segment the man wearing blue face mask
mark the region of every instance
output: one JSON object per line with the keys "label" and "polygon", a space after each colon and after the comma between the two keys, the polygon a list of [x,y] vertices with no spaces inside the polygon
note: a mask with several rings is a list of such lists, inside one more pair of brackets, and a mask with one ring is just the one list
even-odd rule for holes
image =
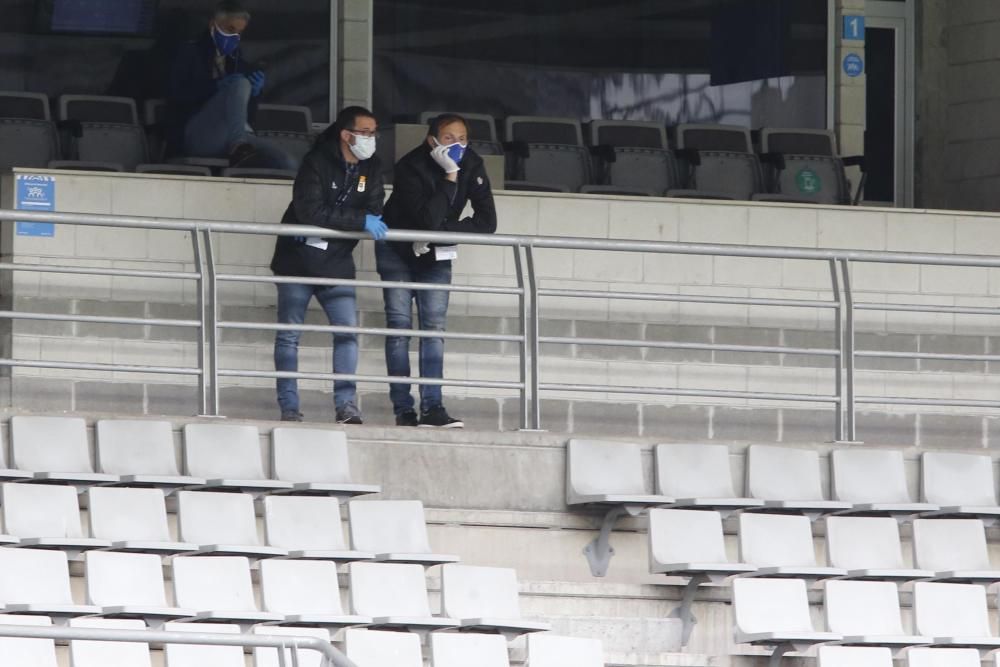
{"label": "man wearing blue face mask", "polygon": [[[400,159],[395,166],[393,192],[385,206],[384,219],[389,228],[470,233],[494,233],[497,222],[494,200],[483,161],[468,145],[467,122],[456,114],[442,114],[429,123],[427,141]],[[377,269],[383,281],[417,282],[448,285],[451,281],[452,263],[458,252],[455,246],[442,246],[424,243],[391,242],[375,245]],[[387,327],[398,329],[412,329],[412,304],[416,303],[419,330],[444,332],[450,291],[414,289],[387,286],[383,290]],[[397,425],[454,428],[465,426],[462,421],[449,415],[443,404],[441,385],[420,385],[420,411],[418,416],[408,383],[392,383],[389,389]],[[419,341],[419,371],[422,378],[443,378],[444,341],[439,337],[421,337]],[[387,371],[389,376],[410,376],[409,336],[387,336],[385,340]],[[466,203],[472,204],[473,216],[461,218]]]}
{"label": "man wearing blue face mask", "polygon": [[167,135],[169,153],[194,157],[226,158],[231,166],[252,166],[295,170],[298,166],[296,160],[280,149],[256,137],[250,124],[266,82],[266,75],[262,69],[250,65],[242,56],[241,36],[251,20],[249,11],[237,2],[227,0],[217,4],[207,29],[194,41],[181,45],[175,59],[168,88]]}

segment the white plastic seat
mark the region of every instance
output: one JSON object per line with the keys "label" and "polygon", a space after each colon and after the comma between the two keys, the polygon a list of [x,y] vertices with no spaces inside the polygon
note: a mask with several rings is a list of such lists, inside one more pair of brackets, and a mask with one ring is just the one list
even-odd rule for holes
{"label": "white plastic seat", "polygon": [[18,545],[36,548],[62,549],[74,554],[87,549],[110,547],[110,541],[87,537],[83,531],[80,515],[77,491],[71,486],[5,483],[0,486],[0,514],[3,518],[4,532],[19,538]]}
{"label": "white plastic seat", "polygon": [[[69,644],[70,667],[151,667],[151,661],[148,642],[118,642],[87,640],[71,640]],[[71,628],[82,628],[106,630],[146,630],[146,624],[140,619],[109,619],[88,617],[72,619],[69,624]]]}
{"label": "white plastic seat", "polygon": [[971,648],[914,648],[907,651],[906,662],[907,667],[982,667],[979,651]]}
{"label": "white plastic seat", "polygon": [[899,533],[899,525],[895,518],[887,517],[852,517],[832,516],[826,518],[826,545],[828,562],[832,566],[847,570],[847,577],[855,579],[902,580],[926,579],[934,576],[934,572],[907,567],[904,563]]}
{"label": "white plastic seat", "polygon": [[100,607],[102,616],[148,619],[151,623],[158,623],[165,619],[187,618],[195,615],[197,610],[172,607],[167,604],[161,559],[158,555],[147,553],[124,553],[95,550],[85,553],[84,564],[87,604]]}
{"label": "white plastic seat", "polygon": [[[10,468],[8,463],[7,448],[7,444],[4,439],[0,435],[0,482],[5,481],[16,481],[27,480],[33,477],[33,474],[29,471]],[[0,97],[4,96],[1,92]]]}
{"label": "white plastic seat", "polygon": [[[245,667],[243,647],[237,646],[227,646],[196,644],[168,644],[164,646],[163,654],[164,660],[164,667]],[[171,632],[209,632],[217,634],[238,634],[242,631],[238,626],[217,624],[206,630],[204,626],[179,622],[166,623],[163,630]]]}
{"label": "white plastic seat", "polygon": [[197,551],[199,545],[172,540],[169,529],[164,492],[159,488],[92,487],[87,492],[90,526],[94,538],[110,541],[114,550],[167,554]]}
{"label": "white plastic seat", "polygon": [[1000,648],[1000,639],[991,633],[985,588],[981,585],[928,582],[915,582],[913,590],[914,630],[921,635],[933,638],[933,643],[937,645],[986,649]]}
{"label": "white plastic seat", "polygon": [[908,646],[931,643],[931,638],[912,635],[903,630],[897,586],[894,582],[833,580],[825,582],[824,610],[828,630],[844,636],[843,643],[901,648]]}
{"label": "white plastic seat", "polygon": [[352,483],[346,434],[338,430],[277,427],[272,432],[271,463],[274,479],[292,483],[291,493],[335,496],[343,500],[358,495],[378,493],[382,490],[378,485]]}
{"label": "white plastic seat", "polygon": [[424,568],[418,564],[354,562],[348,565],[350,588],[349,594],[352,614],[372,617],[372,627],[401,627],[419,631],[458,627],[459,622],[453,619],[433,616],[429,606]]}
{"label": "white plastic seat", "polygon": [[566,446],[567,472],[566,488],[568,505],[605,504],[634,506],[637,512],[646,507],[662,505],[672,502],[673,498],[649,493],[643,472],[641,447],[634,443],[581,439],[571,439]]}
{"label": "white plastic seat", "polygon": [[840,568],[819,566],[816,559],[810,520],[806,516],[796,515],[741,513],[738,518],[740,554],[740,561],[757,566],[754,576],[778,577],[797,577],[807,579],[819,579],[846,575],[846,570]]}
{"label": "white plastic seat", "polygon": [[344,634],[344,652],[348,658],[360,667],[423,667],[420,639],[416,634],[386,631],[376,631],[361,629],[347,629]]}
{"label": "white plastic seat", "polygon": [[614,551],[610,545],[610,534],[619,518],[626,515],[636,516],[648,508],[670,504],[674,499],[649,493],[643,468],[641,447],[635,443],[617,442],[586,439],[570,439],[566,449],[566,505],[603,508],[605,515],[598,534],[584,549],[593,576],[604,577]]}
{"label": "white plastic seat", "polygon": [[510,667],[507,642],[504,637],[497,635],[476,634],[432,633],[429,642],[430,647],[431,667],[468,667],[473,664],[477,667]]}
{"label": "white plastic seat", "polygon": [[[58,667],[57,657],[54,640],[39,638],[9,637],[0,637],[0,654],[5,665],[15,666],[46,667]],[[52,626],[52,621],[49,617],[6,614],[0,614],[0,624],[9,625],[42,626]]]}
{"label": "white plastic seat", "polygon": [[237,490],[258,495],[270,492],[291,490],[293,485],[289,482],[267,479],[260,447],[259,431],[255,425],[190,423],[184,426],[184,461],[187,474],[207,479],[205,488]]}
{"label": "white plastic seat", "polygon": [[732,561],[726,554],[721,516],[718,512],[695,510],[654,509],[650,511],[648,537],[650,572],[689,577],[705,575],[709,578],[723,578],[737,574],[752,572],[758,569],[753,565]]}
{"label": "white plastic seat", "polygon": [[375,554],[375,561],[418,563],[430,565],[459,561],[459,556],[433,553],[429,544],[423,505],[420,501],[382,500],[353,500],[348,503],[351,548],[357,551]]}
{"label": "white plastic seat", "polygon": [[656,469],[656,493],[676,499],[673,506],[679,508],[688,507],[716,510],[725,513],[740,509],[760,507],[765,503],[759,499],[738,497],[735,491],[730,462],[730,454],[728,445],[700,444],[660,444],[655,447]]}
{"label": "white plastic seat", "polygon": [[172,559],[174,598],[179,607],[198,610],[191,620],[197,621],[250,623],[279,622],[285,620],[282,614],[258,611],[252,586],[249,559],[238,556],[183,556]]}
{"label": "white plastic seat", "polygon": [[960,581],[978,583],[992,583],[1000,580],[1000,572],[990,562],[984,523],[977,519],[918,519],[913,522],[913,559],[916,567],[934,572],[934,579],[949,581]]}
{"label": "white plastic seat", "polygon": [[165,421],[149,420],[107,419],[98,421],[95,428],[96,436],[95,450],[96,466],[99,471],[119,476],[122,483],[131,486],[148,486],[162,489],[168,495],[178,488],[205,485],[206,479],[199,477],[182,475],[176,458],[172,423]]}
{"label": "white plastic seat", "polygon": [[605,667],[601,640],[561,636],[547,633],[530,634],[527,639],[525,667],[563,667],[567,666],[578,667]]}
{"label": "white plastic seat", "polygon": [[817,651],[817,667],[893,667],[893,659],[892,652],[887,647],[856,647],[834,646],[820,646]]}
{"label": "white plastic seat", "polygon": [[813,644],[841,640],[843,636],[832,632],[819,632],[814,629],[810,616],[806,584],[803,580],[793,579],[738,578],[733,580],[732,596],[736,644],[770,645],[775,647],[771,662],[775,662],[774,658],[789,650],[801,651]]}
{"label": "white plastic seat", "polygon": [[118,482],[119,478],[114,475],[96,473],[92,464],[85,422],[83,418],[69,417],[31,416],[18,415],[11,418],[10,423],[12,464],[18,469],[31,472],[35,481],[85,486]]}
{"label": "white plastic seat", "polygon": [[[251,630],[255,635],[313,637],[328,642],[330,641],[330,632],[324,628],[294,627],[256,626]],[[259,647],[254,647],[253,652],[254,667],[282,667],[277,648]],[[314,650],[296,649],[296,656],[299,667],[323,667],[323,655]],[[293,663],[292,648],[284,648],[285,660],[284,665],[290,667]]]}
{"label": "white plastic seat", "polygon": [[178,512],[178,536],[182,542],[199,545],[198,553],[241,555],[254,558],[264,558],[287,555],[286,550],[276,547],[263,545],[258,535],[253,498],[250,494],[196,491],[180,491],[176,493]]}
{"label": "white plastic seat", "polygon": [[375,555],[369,552],[356,551],[348,549],[344,539],[340,510],[340,501],[336,498],[274,495],[263,498],[266,543],[270,546],[287,550],[289,558],[329,560],[339,562],[373,559]]}
{"label": "white plastic seat", "polygon": [[948,452],[924,452],[922,456],[921,477],[921,500],[939,506],[941,514],[977,516],[990,523],[994,522],[1000,514],[994,480],[992,458],[988,455]]}
{"label": "white plastic seat", "polygon": [[441,569],[441,607],[443,616],[459,620],[461,629],[494,630],[506,635],[515,636],[529,632],[550,630],[549,623],[527,621],[521,618],[518,596],[518,584],[515,570],[506,568],[471,566],[456,564],[446,564]]}
{"label": "white plastic seat", "polygon": [[853,505],[849,502],[826,500],[820,475],[820,464],[818,452],[814,450],[764,445],[752,445],[747,448],[746,462],[747,490],[750,496],[763,500],[766,508],[798,511],[814,519],[821,515],[851,509]]}
{"label": "white plastic seat", "polygon": [[852,512],[897,515],[909,515],[938,510],[936,505],[929,503],[917,503],[912,500],[907,484],[903,454],[900,450],[864,448],[834,450],[831,454],[831,478],[832,496],[834,500],[852,503]]}
{"label": "white plastic seat", "polygon": [[0,603],[5,613],[46,615],[52,617],[66,617],[97,614],[101,611],[99,607],[91,605],[79,605],[74,602],[71,591],[68,562],[65,552],[31,549],[0,549]]}
{"label": "white plastic seat", "polygon": [[337,567],[334,562],[316,561],[282,560],[273,559],[260,562],[260,586],[262,606],[265,611],[282,615],[286,624],[319,626],[332,628],[354,625],[365,625],[371,622],[371,617],[345,614],[341,606]]}

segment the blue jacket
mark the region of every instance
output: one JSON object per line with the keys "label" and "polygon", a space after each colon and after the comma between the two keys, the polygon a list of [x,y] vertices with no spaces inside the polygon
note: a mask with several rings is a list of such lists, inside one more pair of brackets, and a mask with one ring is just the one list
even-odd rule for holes
{"label": "blue jacket", "polygon": [[[168,154],[176,154],[182,144],[185,125],[216,92],[215,66],[216,48],[210,31],[206,29],[200,36],[193,40],[180,45],[175,56],[168,85],[167,98],[166,128]],[[243,73],[247,74],[254,70],[252,65],[243,59],[241,47],[225,58],[225,74]],[[248,117],[251,123],[256,111],[257,99],[251,96],[248,106]]]}

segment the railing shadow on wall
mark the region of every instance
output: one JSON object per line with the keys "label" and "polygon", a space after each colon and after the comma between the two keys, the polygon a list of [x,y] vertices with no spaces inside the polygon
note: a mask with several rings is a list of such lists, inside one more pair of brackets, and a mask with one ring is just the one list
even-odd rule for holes
{"label": "railing shadow on wall", "polygon": [[[857,395],[855,369],[856,359],[873,357],[969,361],[1000,361],[1000,355],[855,349],[855,318],[859,310],[1000,316],[1000,308],[969,306],[856,302],[851,269],[856,262],[932,266],[1000,268],[1000,259],[986,256],[624,240],[617,239],[390,231],[387,241],[423,241],[509,248],[514,260],[515,285],[498,285],[393,283],[407,288],[506,296],[516,303],[517,334],[442,332],[359,326],[294,325],[224,320],[220,316],[219,286],[224,283],[301,283],[383,289],[383,281],[315,279],[220,273],[213,235],[218,233],[325,237],[372,241],[368,234],[341,232],[308,226],[26,211],[0,209],[0,221],[34,221],[73,225],[184,231],[191,234],[193,271],[161,271],[96,267],[70,267],[41,263],[1,262],[0,270],[195,281],[198,319],[138,318],[0,310],[0,319],[80,322],[191,328],[198,329],[197,366],[183,367],[0,358],[0,366],[197,376],[201,414],[219,416],[225,414],[219,398],[221,377],[290,378],[327,381],[340,379],[377,383],[402,382],[415,384],[508,390],[518,395],[521,429],[543,429],[540,400],[548,392],[623,394],[825,404],[834,406],[833,437],[838,441],[856,441],[856,411],[859,404],[916,405],[987,408],[1000,408],[1000,401],[947,398]],[[225,368],[220,363],[220,332],[227,329],[392,335],[514,343],[518,353],[518,377],[507,380],[441,379],[360,374],[352,375]],[[798,299],[554,288],[543,286],[538,276],[536,249],[594,252],[596,262],[602,253],[637,253],[815,261],[829,267],[828,298]],[[545,314],[544,302],[549,299],[610,299],[634,302],[705,304],[807,309],[833,313],[833,346],[829,348],[664,341],[541,335],[539,324]],[[539,361],[542,344],[819,356],[834,360],[833,385],[828,393],[741,391],[723,388],[684,388],[547,382]]]}

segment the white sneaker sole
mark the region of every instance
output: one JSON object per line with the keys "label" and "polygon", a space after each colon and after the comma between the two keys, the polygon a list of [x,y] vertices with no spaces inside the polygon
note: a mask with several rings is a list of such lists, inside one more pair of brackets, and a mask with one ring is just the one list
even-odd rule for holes
{"label": "white sneaker sole", "polygon": [[418,426],[421,428],[443,428],[447,429],[464,428],[464,422],[459,421],[459,422],[452,423],[445,425],[439,426],[428,424],[419,424]]}

